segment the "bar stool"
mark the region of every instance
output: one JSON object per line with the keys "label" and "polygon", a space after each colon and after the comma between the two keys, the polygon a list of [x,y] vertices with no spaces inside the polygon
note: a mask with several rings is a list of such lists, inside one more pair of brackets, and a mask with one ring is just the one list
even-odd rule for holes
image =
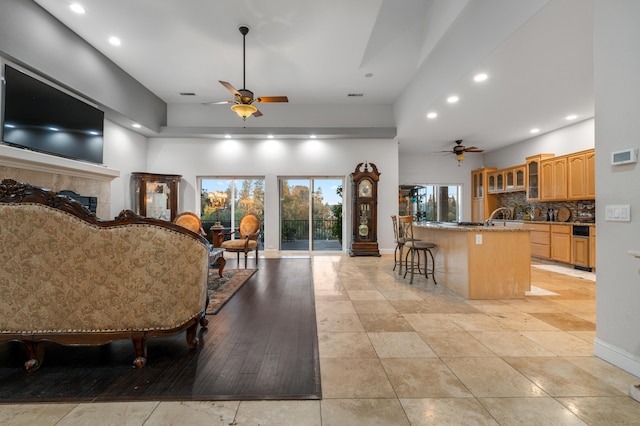
{"label": "bar stool", "polygon": [[392,215],[391,217],[393,224],[394,235],[396,246],[394,252],[394,265],[393,270],[395,271],[396,267],[399,266],[399,274],[401,273],[402,267],[402,256],[404,245],[404,239],[399,234],[398,220],[396,215]]}
{"label": "bar stool", "polygon": [[[409,249],[407,256],[411,253],[411,266],[405,265],[405,271],[404,278],[411,269],[410,285],[412,284],[415,270],[418,270],[418,273],[421,274],[420,263],[420,252],[424,253],[425,263],[425,278],[429,279],[429,272],[435,284],[437,284],[434,273],[435,271],[435,262],[432,250],[438,246],[434,243],[413,239],[413,220],[412,216],[400,216],[398,219],[400,224],[399,229],[400,234],[404,236],[405,239],[403,245]],[[429,262],[427,253],[431,259],[431,267],[429,270]],[[417,252],[418,258],[417,263],[415,263],[415,256]]]}

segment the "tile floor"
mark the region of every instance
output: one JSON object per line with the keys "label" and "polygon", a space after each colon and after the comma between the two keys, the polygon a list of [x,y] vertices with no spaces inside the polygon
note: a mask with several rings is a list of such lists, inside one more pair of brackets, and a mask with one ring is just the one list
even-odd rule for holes
{"label": "tile floor", "polygon": [[639,379],[593,356],[593,340],[595,336],[595,282],[532,267],[532,285],[560,294],[556,296],[529,296],[524,299],[468,301],[422,277],[416,277],[413,286],[392,271],[393,258],[351,258],[345,255],[313,256],[323,399],[319,401],[140,402],[136,403],[55,404],[0,405],[0,424],[5,425],[297,425],[579,425],[640,425],[640,403],[627,396],[630,385],[640,383]]}

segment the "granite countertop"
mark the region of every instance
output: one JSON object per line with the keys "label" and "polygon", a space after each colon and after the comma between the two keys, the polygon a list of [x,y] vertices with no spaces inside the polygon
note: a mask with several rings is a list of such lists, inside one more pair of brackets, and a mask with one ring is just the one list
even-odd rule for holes
{"label": "granite countertop", "polygon": [[525,224],[530,223],[548,224],[557,225],[578,225],[591,226],[595,226],[595,222],[566,221],[568,222],[549,221],[535,220],[528,221],[522,220],[509,220],[506,222],[521,223]]}
{"label": "granite countertop", "polygon": [[468,226],[460,225],[453,223],[418,222],[414,223],[414,226],[420,228],[427,228],[437,230],[460,232],[530,232],[530,229],[522,227],[517,227],[503,226],[501,220],[500,223],[495,223],[494,226],[472,225]]}
{"label": "granite countertop", "polygon": [[414,222],[415,227],[461,232],[476,232],[480,231],[497,232],[527,232],[531,230],[525,227],[509,226],[509,224],[521,224],[525,225],[530,223],[554,225],[574,225],[595,226],[595,223],[573,222],[569,221],[565,222],[543,221],[506,220],[506,227],[503,220],[499,219],[493,221],[493,226],[485,226],[478,224],[461,225],[451,222]]}

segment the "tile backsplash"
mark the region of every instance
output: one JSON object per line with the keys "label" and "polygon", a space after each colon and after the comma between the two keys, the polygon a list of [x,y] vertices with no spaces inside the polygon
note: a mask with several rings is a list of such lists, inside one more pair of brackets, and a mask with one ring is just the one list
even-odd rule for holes
{"label": "tile backsplash", "polygon": [[523,191],[497,194],[497,207],[504,207],[515,208],[515,219],[522,219],[524,215],[524,207],[532,211],[538,207],[540,210],[540,216],[531,218],[534,220],[546,220],[547,211],[550,209],[556,211],[561,207],[565,207],[569,209],[571,213],[569,221],[574,222],[578,221],[583,222],[595,222],[595,200],[564,201],[544,202],[530,202],[526,201],[526,193]]}

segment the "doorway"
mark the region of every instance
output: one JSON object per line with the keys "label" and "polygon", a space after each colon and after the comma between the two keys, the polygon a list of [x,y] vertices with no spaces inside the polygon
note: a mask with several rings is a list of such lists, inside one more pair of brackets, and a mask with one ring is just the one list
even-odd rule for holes
{"label": "doorway", "polygon": [[342,234],[342,195],[343,179],[326,177],[305,177],[303,178],[279,178],[280,202],[280,229],[281,233],[280,250],[287,251],[343,251]]}

